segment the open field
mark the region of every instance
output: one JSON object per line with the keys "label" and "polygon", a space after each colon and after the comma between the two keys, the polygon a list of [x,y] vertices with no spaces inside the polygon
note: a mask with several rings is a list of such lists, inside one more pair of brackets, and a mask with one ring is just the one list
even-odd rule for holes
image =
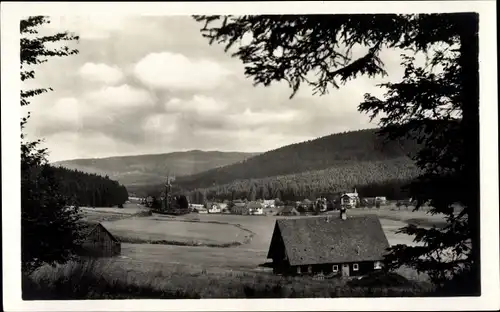
{"label": "open field", "polygon": [[[305,277],[299,278],[275,276],[268,267],[264,267],[273,229],[276,219],[287,217],[267,216],[251,216],[212,214],[191,214],[180,216],[153,215],[141,217],[136,215],[144,209],[129,206],[123,215],[107,209],[86,209],[87,217],[99,219],[115,235],[122,239],[121,255],[113,258],[95,260],[83,265],[71,263],[54,267],[46,266],[41,268],[31,276],[26,291],[45,298],[55,295],[58,299],[93,298],[105,298],[111,292],[117,295],[113,298],[216,298],[291,297],[398,296],[418,296],[429,290],[428,277],[409,268],[401,268],[396,272],[411,280],[406,286],[371,286],[366,288],[350,286],[346,280],[328,280],[320,281]],[[394,233],[397,229],[414,220],[423,220],[430,224],[443,222],[435,216],[428,216],[423,213],[407,211],[393,211],[381,208],[349,210],[350,215],[373,213],[378,214],[390,244],[413,244],[411,237]],[[102,215],[121,216],[113,221],[102,219]],[[185,246],[177,244],[182,242],[193,244]],[[210,243],[217,247],[207,247]]]}
{"label": "open field", "polygon": [[122,208],[118,208],[98,207],[94,208],[86,207],[80,207],[80,211],[84,220],[92,222],[100,222],[113,221],[120,220],[126,218],[142,213],[149,211],[142,206],[135,204],[125,204]]}
{"label": "open field", "polygon": [[[149,217],[136,217],[103,223],[112,233],[122,239],[122,252],[120,257],[116,258],[116,264],[128,271],[140,272],[159,271],[180,271],[191,274],[202,272],[211,272],[215,274],[221,274],[225,272],[265,272],[269,273],[270,269],[260,266],[267,261],[266,257],[276,219],[286,217],[268,216],[250,216],[215,214],[190,214],[182,216],[167,216],[155,214]],[[357,215],[372,213],[378,214],[390,245],[399,244],[413,245],[412,237],[394,233],[400,228],[413,220],[425,220],[429,224],[442,222],[442,217],[426,215],[424,212],[398,211],[383,209],[351,209],[348,214]],[[417,273],[403,270],[403,275],[415,278]],[[228,248],[219,248],[207,247],[206,244],[220,245]],[[177,246],[183,243],[189,244],[189,246]],[[232,243],[239,243],[234,245],[226,246]],[[163,242],[151,243],[158,240]]]}
{"label": "open field", "polygon": [[278,276],[271,274],[260,274],[255,272],[223,271],[186,271],[183,267],[171,268],[161,265],[142,265],[135,267],[124,267],[121,262],[102,259],[79,263],[71,262],[53,267],[43,267],[30,276],[23,276],[23,300],[42,299],[164,299],[213,298],[272,298],[355,297],[420,296],[432,290],[427,283],[417,283],[400,278],[387,284],[382,285],[378,282],[362,286],[345,279],[322,280],[308,279],[306,283],[304,278]]}
{"label": "open field", "polygon": [[242,244],[250,238],[251,232],[240,228],[232,224],[203,222],[180,220],[158,216],[152,217],[135,217],[109,222],[103,222],[104,226],[123,241],[135,242],[152,241],[162,241],[184,243],[188,243],[191,245],[205,245],[209,244],[213,245],[220,244]]}
{"label": "open field", "polygon": [[[129,214],[119,219],[101,221],[110,232],[122,239],[122,248],[121,255],[114,258],[97,260],[96,264],[106,272],[107,276],[116,282],[131,283],[135,285],[154,285],[154,289],[196,289],[196,293],[203,297],[220,297],[220,294],[213,294],[204,290],[211,287],[213,281],[224,283],[223,287],[241,287],[242,283],[255,286],[264,281],[268,283],[285,283],[273,275],[270,268],[262,266],[267,260],[267,253],[276,219],[287,217],[267,216],[250,216],[215,214],[191,214],[180,216],[154,215],[142,217],[134,216],[138,211],[128,207]],[[383,208],[379,209],[349,209],[349,215],[358,215],[372,213],[379,215],[382,225],[390,244],[414,244],[410,236],[394,233],[401,227],[416,220],[429,225],[442,223],[442,217],[426,215],[425,212],[397,211]],[[398,273],[412,280],[426,281],[428,277],[408,268],[400,268]],[[339,290],[331,285],[332,281],[323,281],[330,286],[323,288],[321,282],[311,280],[304,284],[316,284],[318,291],[317,296],[324,295],[321,289],[328,289],[329,296],[335,296]],[[104,215],[119,215],[114,212],[103,212],[104,208],[87,211],[88,217],[100,218]],[[36,274],[48,275],[61,274],[64,268],[53,269],[47,268]],[[230,297],[232,293],[224,293],[221,297]],[[294,282],[285,281],[294,285],[303,284]],[[189,246],[181,246],[183,242]],[[240,288],[238,297],[242,293]],[[216,247],[207,247],[211,244]]]}

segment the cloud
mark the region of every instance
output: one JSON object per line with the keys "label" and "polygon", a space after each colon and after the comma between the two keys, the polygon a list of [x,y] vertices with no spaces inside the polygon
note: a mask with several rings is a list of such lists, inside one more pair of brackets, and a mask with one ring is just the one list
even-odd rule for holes
{"label": "cloud", "polygon": [[134,153],[136,147],[132,144],[125,143],[103,133],[95,132],[80,132],[62,131],[47,137],[46,138],[45,142],[50,144],[49,155],[51,161],[54,161],[68,159],[85,158],[104,157],[112,155],[121,155]]}
{"label": "cloud", "polygon": [[65,97],[57,100],[51,105],[46,106],[42,109],[38,109],[28,124],[29,128],[34,128],[37,133],[42,133],[42,134],[58,132],[64,129],[69,130],[77,131],[82,128],[86,112],[82,110],[82,106],[79,100],[73,97]]}
{"label": "cloud", "polygon": [[81,133],[96,132],[105,133],[119,141],[131,142],[145,139],[141,127],[142,120],[153,112],[157,101],[155,97],[147,91],[125,84],[120,86],[109,86],[67,97],[48,99],[40,103],[35,103],[33,117],[28,124],[28,128],[39,137],[49,136],[62,131],[76,131]]}
{"label": "cloud", "polygon": [[154,106],[155,101],[154,96],[146,90],[135,88],[127,84],[124,84],[119,86],[110,86],[104,87],[99,90],[91,92],[85,95],[86,102],[93,107],[104,109],[115,109],[120,110],[134,108],[142,108]]}
{"label": "cloud", "polygon": [[87,62],[79,69],[79,73],[81,77],[89,81],[103,83],[109,85],[114,85],[120,82],[124,79],[124,75],[121,70],[117,67],[113,67],[102,63],[96,64],[95,63]]}
{"label": "cloud", "polygon": [[[81,52],[77,55],[53,59],[37,68],[37,78],[30,87],[52,87],[55,91],[36,97],[28,109],[34,113],[28,124],[30,138],[39,137],[46,139],[46,145],[52,153],[51,160],[72,158],[169,152],[193,149],[232,151],[263,151],[337,132],[370,127],[368,115],[357,112],[357,106],[363,99],[363,94],[380,92],[376,84],[385,81],[393,81],[399,78],[369,79],[359,77],[337,90],[331,88],[326,96],[312,96],[312,90],[304,84],[294,99],[288,99],[292,91],[285,82],[275,83],[268,87],[253,87],[252,79],[245,77],[241,60],[230,57],[220,45],[211,46],[199,33],[200,26],[189,17],[110,17],[97,15],[89,17],[66,16],[50,24],[60,31],[75,31],[82,38],[76,47]],[[399,70],[398,53],[384,53],[382,57],[392,75],[391,67]]]}
{"label": "cloud", "polygon": [[143,129],[147,132],[147,136],[152,134],[157,135],[171,134],[177,130],[177,124],[178,114],[153,114],[147,117],[146,117],[142,125],[142,129]]}
{"label": "cloud", "polygon": [[137,78],[147,86],[158,89],[181,90],[203,90],[212,89],[220,85],[223,81],[231,72],[218,63],[205,59],[190,59],[182,54],[165,52],[159,53],[151,53],[147,55],[135,64],[134,72]]}
{"label": "cloud", "polygon": [[165,105],[165,110],[168,112],[176,112],[199,113],[204,114],[219,113],[223,112],[228,106],[226,102],[218,100],[208,96],[202,95],[194,95],[191,99],[187,100],[183,100],[178,98],[173,98],[168,101]]}

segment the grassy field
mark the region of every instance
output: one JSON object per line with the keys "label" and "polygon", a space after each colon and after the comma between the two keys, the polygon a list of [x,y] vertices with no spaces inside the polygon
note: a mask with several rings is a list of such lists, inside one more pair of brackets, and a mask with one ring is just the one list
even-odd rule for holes
{"label": "grassy field", "polygon": [[149,210],[142,206],[135,204],[125,204],[123,208],[118,208],[98,207],[94,208],[88,207],[80,207],[80,211],[84,220],[92,222],[99,222],[114,221],[123,219],[128,218],[135,215],[147,212]]}
{"label": "grassy field", "polygon": [[120,262],[105,260],[96,260],[82,263],[70,262],[63,266],[49,267],[42,268],[30,276],[23,276],[23,300],[90,299],[123,299],[216,298],[309,298],[360,297],[421,296],[427,293],[432,289],[427,285],[410,281],[401,277],[385,285],[381,285],[379,281],[368,281],[368,285],[360,285],[345,279],[319,280],[294,277],[284,277],[271,274],[261,274],[249,272],[208,271],[189,272],[182,270],[167,269],[161,266],[141,266],[140,268],[128,269],[122,266]]}
{"label": "grassy field", "polygon": [[[195,273],[203,271],[218,273],[225,272],[269,272],[269,269],[261,266],[265,262],[275,221],[284,217],[268,216],[252,216],[209,214],[191,214],[182,216],[170,216],[154,215],[150,217],[136,217],[102,223],[113,233],[123,240],[121,257],[115,260],[124,268],[136,271],[147,271],[153,268],[157,270],[180,271]],[[394,211],[383,209],[368,209],[350,210],[348,214],[357,215],[372,213],[378,214],[387,237],[390,244],[415,244],[410,236],[394,233],[400,228],[410,222],[421,219],[430,224],[434,223],[439,225],[442,221],[442,217],[430,216],[420,212],[402,211]],[[207,247],[206,244],[221,245],[236,242],[240,244],[226,248],[217,248]],[[176,242],[192,243],[193,246],[177,246]],[[164,240],[166,244],[156,244],[146,243],[157,240]],[[407,271],[404,275],[412,278],[416,276],[414,272]]]}
{"label": "grassy field", "polygon": [[[215,214],[191,214],[180,216],[155,215],[140,217],[135,215],[145,210],[134,205],[123,209],[104,208],[100,209],[84,209],[88,218],[93,218],[103,223],[110,232],[122,240],[122,251],[120,256],[110,259],[102,259],[94,262],[93,266],[98,267],[99,272],[104,272],[106,280],[112,280],[113,285],[147,285],[152,297],[164,298],[171,295],[178,298],[185,295],[173,291],[191,291],[189,297],[252,297],[241,288],[259,289],[259,283],[266,283],[286,292],[276,296],[295,296],[298,291],[313,297],[354,295],[339,290],[340,286],[330,281],[309,281],[305,283],[292,280],[283,280],[273,275],[269,268],[264,266],[275,222],[280,216],[250,216]],[[443,222],[443,217],[428,215],[424,212],[413,212],[409,209],[394,210],[390,207],[376,209],[350,209],[348,215],[377,214],[380,218],[384,230],[390,244],[414,244],[410,236],[394,233],[401,227],[409,223],[415,223],[440,226]],[[71,275],[72,265],[53,268],[43,268],[34,275],[35,280],[53,280],[65,275]],[[400,268],[398,273],[407,278],[421,282],[426,281],[428,277],[408,268]],[[175,293],[169,295],[160,289],[169,289]],[[311,286],[311,290],[304,290],[303,285]],[[180,242],[189,246],[179,246]],[[416,294],[411,290],[408,295]],[[383,293],[387,294],[386,290],[379,290]],[[106,219],[107,215],[115,218]],[[352,290],[355,296],[357,290]],[[220,290],[227,288],[227,292]]]}
{"label": "grassy field", "polygon": [[135,242],[154,241],[162,241],[184,243],[188,243],[192,245],[205,245],[209,244],[214,245],[221,244],[221,245],[234,243],[237,244],[242,244],[250,238],[251,232],[240,228],[232,224],[204,222],[183,220],[178,220],[171,218],[165,218],[158,215],[151,217],[135,217],[109,222],[103,222],[104,226],[123,241]]}

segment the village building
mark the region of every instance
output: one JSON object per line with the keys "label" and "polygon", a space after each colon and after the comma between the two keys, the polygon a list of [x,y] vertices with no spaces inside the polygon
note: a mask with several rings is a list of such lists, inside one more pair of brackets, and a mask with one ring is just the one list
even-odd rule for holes
{"label": "village building", "polygon": [[387,203],[387,198],[384,196],[377,196],[376,198],[375,196],[375,201],[377,201],[382,205],[386,205]]}
{"label": "village building", "polygon": [[90,223],[86,222],[81,224],[80,233],[83,239],[82,246],[81,244],[82,249],[79,256],[100,257],[110,257],[118,255],[121,253],[121,242],[115,237],[100,223]]}
{"label": "village building", "polygon": [[220,207],[221,212],[225,213],[229,212],[228,208],[228,204],[225,202],[221,202],[223,203],[218,203],[219,209]]}
{"label": "village building", "polygon": [[236,214],[243,215],[248,214],[248,207],[246,203],[242,202],[234,202],[231,208],[230,209],[232,214]]}
{"label": "village building", "polygon": [[208,213],[221,213],[221,209],[219,204],[215,202],[207,202],[206,204],[206,208],[208,211]]}
{"label": "village building", "polygon": [[296,208],[292,206],[286,206],[279,209],[279,211],[275,214],[278,216],[299,216],[300,214]]}
{"label": "village building", "polygon": [[359,194],[357,192],[355,188],[353,193],[346,193],[342,194],[340,198],[340,202],[342,207],[351,208],[355,208],[360,202]]}
{"label": "village building", "polygon": [[204,208],[204,205],[202,204],[189,204],[189,209],[192,211],[196,210],[194,209],[199,210],[200,208]]}
{"label": "village building", "polygon": [[314,204],[311,200],[307,199],[304,199],[303,201],[299,203],[298,207],[302,208],[305,211],[312,211],[314,206]]}
{"label": "village building", "polygon": [[275,203],[276,205],[275,199],[270,199],[272,200],[263,200],[264,209],[265,208],[275,208]]}
{"label": "village building", "polygon": [[249,215],[263,215],[263,206],[261,203],[257,202],[251,202],[247,203],[247,210]]}
{"label": "village building", "polygon": [[319,274],[344,277],[369,274],[367,273],[381,269],[386,250],[390,247],[377,215],[369,215],[352,217],[347,217],[347,209],[341,208],[340,217],[335,216],[280,219],[276,220],[275,226],[267,257],[273,260],[273,273],[286,275]]}
{"label": "village building", "polygon": [[195,208],[195,210],[197,213],[204,214],[208,214],[208,209],[204,208],[206,207],[201,207],[199,208]]}

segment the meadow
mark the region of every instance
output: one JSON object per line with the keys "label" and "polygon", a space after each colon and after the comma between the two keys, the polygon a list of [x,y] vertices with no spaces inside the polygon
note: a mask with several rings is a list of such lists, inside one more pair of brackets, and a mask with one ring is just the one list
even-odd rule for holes
{"label": "meadow", "polygon": [[[115,258],[94,260],[83,268],[81,264],[74,263],[53,268],[45,266],[33,274],[33,278],[38,281],[38,287],[49,281],[59,280],[64,276],[71,275],[73,280],[75,272],[90,271],[94,274],[104,274],[106,282],[112,281],[112,285],[133,285],[146,287],[152,298],[166,298],[170,296],[178,298],[228,298],[251,297],[247,289],[253,289],[253,295],[258,296],[260,284],[264,283],[270,287],[279,287],[279,294],[273,293],[278,297],[302,296],[321,297],[356,296],[362,293],[360,289],[338,290],[345,288],[345,281],[316,281],[308,278],[307,284],[296,279],[274,276],[265,263],[275,221],[280,217],[270,215],[264,216],[248,216],[221,214],[191,214],[180,216],[169,216],[153,214],[152,216],[138,216],[143,209],[136,210],[130,209],[121,215],[113,211],[101,212],[105,208],[86,211],[87,217],[102,222],[105,227],[122,241],[121,255]],[[432,216],[423,212],[414,212],[409,209],[394,210],[391,206],[378,209],[352,209],[347,212],[351,215],[360,215],[370,213],[378,214],[390,244],[414,244],[411,236],[395,233],[399,228],[409,223],[414,223],[441,226],[444,218],[438,216]],[[396,272],[421,286],[427,284],[427,276],[408,268],[401,268]],[[378,295],[389,295],[393,292],[410,291],[405,295],[416,295],[415,283],[408,288],[395,290],[380,289]],[[116,219],[106,219],[106,215],[114,215]],[[304,289],[304,285],[310,286],[309,290]],[[261,289],[261,295],[267,291]],[[62,283],[69,283],[67,278]]]}
{"label": "meadow", "polygon": [[[170,216],[155,214],[151,216],[139,217],[135,216],[116,220],[102,222],[105,227],[122,241],[122,253],[115,261],[122,267],[128,270],[149,271],[177,270],[193,273],[204,271],[217,273],[226,272],[265,272],[269,273],[270,269],[262,265],[268,261],[267,254],[275,222],[278,218],[287,218],[270,215],[264,216],[248,216],[224,214],[191,214],[180,216]],[[424,211],[413,212],[411,208],[396,210],[390,206],[377,209],[349,209],[349,215],[378,214],[388,240],[391,245],[400,244],[414,245],[412,237],[404,234],[396,234],[397,230],[409,222],[439,226],[444,221],[442,217],[428,214]],[[405,276],[414,278],[417,274],[406,269]],[[335,210],[331,214],[339,214]]]}

